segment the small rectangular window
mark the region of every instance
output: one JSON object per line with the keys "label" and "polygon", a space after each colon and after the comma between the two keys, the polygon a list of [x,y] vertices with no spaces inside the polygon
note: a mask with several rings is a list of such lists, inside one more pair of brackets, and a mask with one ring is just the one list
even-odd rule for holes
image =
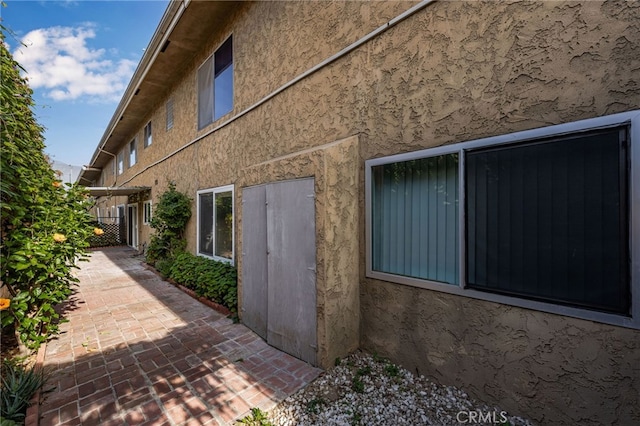
{"label": "small rectangular window", "polygon": [[119,175],[123,173],[124,173],[124,150],[121,150],[117,155],[117,174]]}
{"label": "small rectangular window", "polygon": [[174,120],[174,109],[173,111],[174,103],[173,98],[171,98],[167,101],[166,106],[166,130],[169,130],[173,128]]}
{"label": "small rectangular window", "polygon": [[152,123],[150,120],[146,125],[144,129],[144,144],[143,142],[144,148],[145,148],[151,145],[152,143]]}
{"label": "small rectangular window", "polygon": [[149,200],[144,202],[143,207],[143,223],[148,225],[151,221],[152,217],[152,202],[153,201]]}
{"label": "small rectangular window", "polygon": [[136,143],[137,141],[138,140],[134,139],[130,142],[129,147],[129,167],[131,167],[137,163],[137,150]]}

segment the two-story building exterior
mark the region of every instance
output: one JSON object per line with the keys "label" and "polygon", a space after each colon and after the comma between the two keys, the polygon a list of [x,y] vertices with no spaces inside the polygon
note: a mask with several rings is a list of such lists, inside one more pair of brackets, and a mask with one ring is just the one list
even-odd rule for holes
{"label": "two-story building exterior", "polygon": [[188,251],[235,264],[239,270],[240,319],[273,345],[315,365],[330,367],[335,359],[359,348],[375,352],[440,382],[463,387],[475,396],[542,423],[629,424],[640,422],[640,57],[640,4],[632,1],[395,1],[243,2],[171,1],[80,182],[94,188],[97,216],[120,218],[127,223],[127,243],[141,250],[149,240],[153,205],[171,182],[193,199],[193,214],[186,230]]}

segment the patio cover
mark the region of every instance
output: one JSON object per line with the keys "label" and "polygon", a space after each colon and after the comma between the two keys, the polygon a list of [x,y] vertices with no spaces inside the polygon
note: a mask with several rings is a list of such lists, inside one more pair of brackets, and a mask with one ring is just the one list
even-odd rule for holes
{"label": "patio cover", "polygon": [[90,195],[94,197],[107,196],[126,196],[135,194],[146,191],[152,189],[149,187],[134,186],[136,187],[86,187]]}

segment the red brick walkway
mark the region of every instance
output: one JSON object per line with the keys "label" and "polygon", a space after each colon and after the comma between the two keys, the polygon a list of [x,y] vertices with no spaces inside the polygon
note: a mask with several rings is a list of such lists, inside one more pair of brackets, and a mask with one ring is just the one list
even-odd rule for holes
{"label": "red brick walkway", "polygon": [[321,371],[271,347],[242,324],[235,324],[229,319],[185,294],[143,267],[140,257],[128,248],[109,248],[93,252],[89,263],[82,263],[78,275],[80,283],[64,314],[69,321],[61,325],[62,333],[59,338],[48,343],[44,364],[55,371],[47,386],[55,386],[55,390],[45,394],[40,410],[40,425],[226,425],[248,414],[251,407],[269,410],[288,395],[303,387],[318,376]]}

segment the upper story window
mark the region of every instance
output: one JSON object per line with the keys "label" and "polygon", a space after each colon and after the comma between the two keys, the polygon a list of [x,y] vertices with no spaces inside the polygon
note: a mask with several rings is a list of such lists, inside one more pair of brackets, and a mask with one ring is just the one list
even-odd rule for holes
{"label": "upper story window", "polygon": [[208,58],[198,71],[198,129],[201,129],[231,111],[233,106],[233,66],[232,37],[229,37],[212,56]]}
{"label": "upper story window", "polygon": [[144,129],[144,144],[143,142],[144,149],[152,144],[152,123],[150,120],[146,125]]}
{"label": "upper story window", "polygon": [[152,219],[152,202],[153,201],[149,200],[144,202],[143,207],[143,224],[150,224]]}
{"label": "upper story window", "polygon": [[640,328],[640,275],[631,267],[640,260],[640,221],[632,220],[640,214],[640,197],[631,190],[640,170],[640,112],[627,113],[446,146],[366,161],[368,231],[367,235],[367,275],[372,278],[602,322]]}
{"label": "upper story window", "polygon": [[174,113],[173,109],[174,103],[173,98],[171,98],[167,101],[166,106],[166,130],[170,130],[173,126],[174,122]]}
{"label": "upper story window", "polygon": [[123,173],[124,171],[124,150],[121,150],[117,155],[117,175],[119,175]]}
{"label": "upper story window", "polygon": [[134,138],[130,143],[129,146],[129,167],[131,167],[137,163],[137,139]]}

